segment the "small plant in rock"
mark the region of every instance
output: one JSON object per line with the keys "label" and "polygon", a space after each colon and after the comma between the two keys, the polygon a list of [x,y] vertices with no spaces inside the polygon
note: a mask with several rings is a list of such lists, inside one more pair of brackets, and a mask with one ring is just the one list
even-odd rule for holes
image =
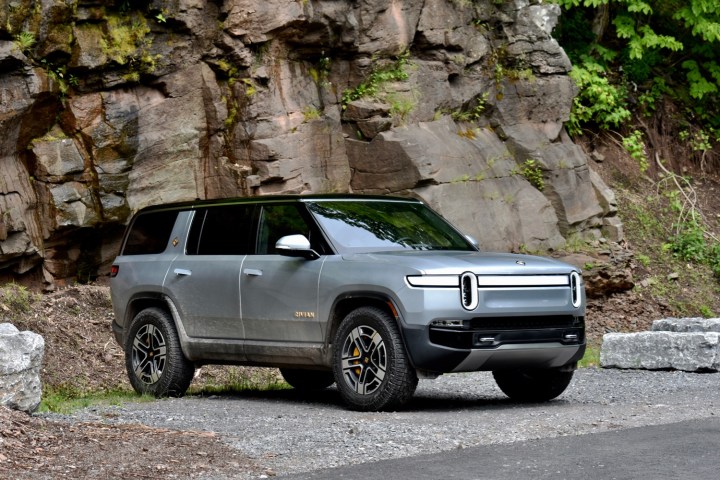
{"label": "small plant in rock", "polygon": [[320,110],[313,106],[306,106],[303,111],[304,122],[309,122],[321,118],[322,114]]}
{"label": "small plant in rock", "polygon": [[390,103],[390,113],[392,117],[396,119],[402,124],[406,122],[409,115],[417,106],[417,100],[413,97],[406,95],[396,94],[398,95],[388,95],[388,100]]}
{"label": "small plant in rock", "polygon": [[331,84],[328,79],[329,77],[331,66],[331,59],[327,56],[326,56],[324,51],[323,51],[320,58],[313,67],[309,68],[309,72],[315,84],[323,88],[327,87]]}
{"label": "small plant in rock", "polygon": [[468,110],[460,110],[452,112],[451,116],[455,121],[464,122],[474,122],[480,120],[487,107],[488,92],[484,92],[481,96],[477,97],[475,106]]}
{"label": "small plant in rock", "polygon": [[35,36],[32,32],[24,31],[15,36],[15,42],[20,50],[24,52],[35,46],[36,40]]}
{"label": "small plant in rock", "polygon": [[375,97],[380,93],[381,87],[390,82],[407,80],[409,76],[405,70],[409,62],[409,52],[404,52],[397,57],[391,64],[375,68],[364,82],[362,82],[353,89],[348,89],[343,92],[341,101],[343,110],[346,109],[348,103],[366,97]]}
{"label": "small plant in rock", "polygon": [[523,164],[512,169],[510,173],[513,175],[522,175],[532,185],[539,190],[542,191],[545,187],[542,169],[537,161],[533,159],[527,159]]}

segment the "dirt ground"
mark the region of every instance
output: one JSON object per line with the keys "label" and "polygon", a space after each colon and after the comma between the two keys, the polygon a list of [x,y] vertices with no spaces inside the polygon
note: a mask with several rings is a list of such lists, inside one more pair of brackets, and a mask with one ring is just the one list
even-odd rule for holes
{"label": "dirt ground", "polygon": [[[223,443],[213,433],[156,429],[141,425],[106,425],[99,423],[84,423],[70,424],[52,421],[0,407],[0,478],[121,478],[132,479],[155,478],[191,478],[206,474],[222,476],[241,471],[271,476],[272,472],[264,472],[250,459],[243,457]],[[42,386],[79,393],[103,390],[130,389],[124,367],[123,353],[112,337],[110,325],[112,313],[108,286],[79,285],[43,295],[30,295],[27,308],[0,297],[0,322],[9,320],[21,330],[30,330],[42,335],[46,341],[44,362],[41,372]],[[223,381],[224,369],[218,368],[204,368],[195,383],[217,384]]]}

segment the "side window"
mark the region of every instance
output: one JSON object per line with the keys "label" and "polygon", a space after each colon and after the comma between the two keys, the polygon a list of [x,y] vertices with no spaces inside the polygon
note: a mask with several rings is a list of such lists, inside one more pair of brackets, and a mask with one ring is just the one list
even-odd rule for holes
{"label": "side window", "polygon": [[178,211],[161,211],[159,212],[149,212],[138,215],[134,220],[131,226],[126,239],[122,254],[128,255],[158,254],[165,251],[175,222],[178,215]]}
{"label": "side window", "polygon": [[252,221],[253,205],[229,205],[201,209],[195,213],[188,240],[186,251],[187,255],[244,255],[252,253],[253,249],[252,238]]}
{"label": "side window", "polygon": [[257,243],[257,254],[275,254],[275,244],[283,236],[295,234],[301,234],[305,236],[313,243],[313,238],[310,227],[298,210],[298,206],[294,204],[288,205],[264,205],[260,214]]}

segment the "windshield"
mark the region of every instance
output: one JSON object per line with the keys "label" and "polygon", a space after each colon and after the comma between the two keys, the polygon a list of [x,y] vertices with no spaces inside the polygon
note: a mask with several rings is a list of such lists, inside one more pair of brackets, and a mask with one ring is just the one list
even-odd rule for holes
{"label": "windshield", "polygon": [[340,200],[318,201],[306,205],[340,253],[394,250],[455,250],[472,251],[476,250],[473,245],[442,218],[423,204],[413,202],[353,199],[345,201]]}

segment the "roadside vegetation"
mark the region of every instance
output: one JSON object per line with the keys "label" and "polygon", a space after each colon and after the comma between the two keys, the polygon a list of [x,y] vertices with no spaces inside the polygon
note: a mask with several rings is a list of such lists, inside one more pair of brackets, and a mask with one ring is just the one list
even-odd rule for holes
{"label": "roadside vegetation", "polygon": [[574,64],[571,76],[579,87],[568,126],[571,135],[590,152],[601,150],[607,159],[598,167],[616,194],[628,244],[635,253],[636,292],[656,302],[676,316],[720,316],[720,257],[718,192],[720,163],[720,65],[717,54],[720,47],[720,2],[712,0],[556,0],[564,12],[554,33]]}
{"label": "roadside vegetation", "polygon": [[581,134],[584,129],[619,130],[627,150],[642,162],[642,147],[652,146],[652,133],[646,120],[661,110],[661,102],[671,101],[679,107],[673,120],[679,128],[677,140],[687,142],[693,158],[703,167],[718,160],[717,146],[720,141],[720,68],[717,53],[720,42],[720,3],[714,0],[556,0],[564,11],[556,35],[573,62],[571,75],[579,87],[569,127],[574,136]]}

